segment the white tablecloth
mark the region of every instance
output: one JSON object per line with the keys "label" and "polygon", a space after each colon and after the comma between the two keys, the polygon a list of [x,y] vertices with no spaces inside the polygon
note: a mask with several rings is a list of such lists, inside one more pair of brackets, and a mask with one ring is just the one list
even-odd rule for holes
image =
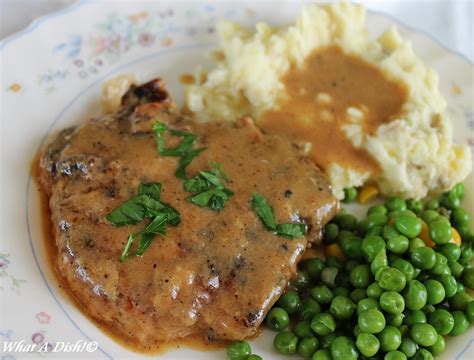
{"label": "white tablecloth", "polygon": [[[361,0],[368,8],[390,14],[398,21],[410,27],[428,34],[447,48],[460,53],[474,62],[474,0]],[[72,4],[76,0],[0,0],[0,40],[28,25],[31,21],[40,16]]]}

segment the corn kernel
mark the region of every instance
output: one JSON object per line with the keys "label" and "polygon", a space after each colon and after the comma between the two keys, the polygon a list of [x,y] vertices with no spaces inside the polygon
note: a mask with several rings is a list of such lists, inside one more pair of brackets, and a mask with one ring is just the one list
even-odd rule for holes
{"label": "corn kernel", "polygon": [[341,259],[341,260],[345,260],[346,258],[346,257],[342,250],[339,246],[338,244],[332,244],[325,247],[325,253],[326,257],[333,256],[335,256]]}
{"label": "corn kernel", "polygon": [[458,245],[459,246],[461,246],[461,241],[462,243],[461,237],[458,231],[453,227],[452,228],[452,237],[450,241]]}
{"label": "corn kernel", "polygon": [[364,204],[375,198],[379,193],[379,191],[377,187],[373,185],[366,185],[359,191],[358,198],[359,203]]}
{"label": "corn kernel", "polygon": [[436,244],[434,242],[431,238],[429,234],[429,228],[427,224],[423,221],[422,222],[422,229],[420,234],[419,237],[425,242],[426,246],[433,248]]}

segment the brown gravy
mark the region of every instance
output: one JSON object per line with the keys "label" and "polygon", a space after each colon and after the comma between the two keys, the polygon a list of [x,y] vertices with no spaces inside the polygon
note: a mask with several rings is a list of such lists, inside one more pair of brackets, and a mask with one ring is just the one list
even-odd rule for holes
{"label": "brown gravy", "polygon": [[[124,98],[120,112],[87,123],[79,129],[64,129],[45,150],[40,160],[39,181],[49,197],[49,211],[43,211],[51,221],[51,235],[47,231],[46,239],[56,244],[53,259],[58,277],[84,313],[121,343],[143,352],[154,352],[177,346],[176,338],[186,338],[185,345],[221,346],[226,341],[254,336],[259,332],[259,324],[295,272],[296,264],[308,243],[319,240],[323,225],[337,212],[337,201],[331,194],[327,181],[311,162],[301,156],[290,141],[282,137],[262,134],[248,118],[236,123],[201,124],[189,122],[174,111],[174,107],[164,90],[160,90],[160,81],[156,80],[138,87],[133,87]],[[174,128],[197,134],[196,147],[207,147],[185,170],[189,177],[208,167],[210,160],[222,163],[230,179],[229,183],[234,195],[220,213],[197,207],[185,200],[189,195],[183,188],[182,181],[174,175],[179,160],[173,157],[157,156],[155,134],[150,130],[155,118],[170,122]],[[130,230],[137,231],[143,224],[118,228],[105,221],[105,215],[135,194],[140,183],[152,181],[163,183],[162,198],[181,212],[182,224],[168,228],[166,236],[155,239],[143,256],[120,262],[119,258]],[[303,218],[310,228],[307,236],[289,241],[266,230],[251,209],[249,200],[254,191],[262,193],[274,206],[277,222]],[[167,147],[176,138],[166,134]]]}
{"label": "brown gravy", "polygon": [[[137,342],[133,342],[129,339],[123,336],[118,332],[114,331],[106,324],[102,323],[91,317],[83,305],[79,302],[61,276],[58,272],[57,267],[53,265],[57,263],[58,249],[54,244],[53,235],[51,227],[51,212],[49,207],[47,195],[39,184],[38,175],[37,157],[35,157],[35,161],[31,169],[32,176],[38,189],[39,203],[38,212],[41,218],[41,225],[43,245],[45,249],[50,269],[54,276],[59,288],[64,297],[73,303],[80,312],[102,331],[122,346],[131,351],[153,355],[163,354],[169,351],[184,348],[191,348],[195,350],[208,352],[220,350],[230,343],[227,341],[215,341],[211,342],[200,336],[192,336],[160,344],[150,348],[146,348],[141,344]],[[255,338],[261,333],[257,332]]]}
{"label": "brown gravy", "polygon": [[[310,142],[312,146],[308,156],[325,171],[330,163],[338,163],[342,166],[352,168],[357,171],[375,174],[379,171],[378,163],[364,150],[355,148],[342,130],[342,125],[348,123],[346,110],[350,106],[365,109],[362,127],[366,134],[373,134],[381,124],[388,122],[398,114],[408,95],[405,87],[385,77],[378,69],[355,56],[344,54],[339,47],[331,47],[316,51],[310,55],[301,69],[293,68],[282,78],[287,95],[278,102],[278,109],[265,112],[259,119],[259,126],[268,131],[283,132],[296,141]],[[328,102],[327,95],[333,99]]]}

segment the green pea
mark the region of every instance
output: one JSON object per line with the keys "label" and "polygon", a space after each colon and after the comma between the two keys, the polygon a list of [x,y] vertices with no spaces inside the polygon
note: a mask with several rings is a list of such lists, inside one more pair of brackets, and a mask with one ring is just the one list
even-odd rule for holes
{"label": "green pea", "polygon": [[448,209],[452,210],[460,206],[460,198],[456,197],[454,193],[446,193],[441,196],[440,201],[440,205]]}
{"label": "green pea", "polygon": [[[329,256],[325,259],[325,263],[326,267],[333,267],[339,269],[337,270],[342,270],[344,266],[344,264],[342,260],[339,257],[335,256]],[[352,237],[352,234],[351,235]]]}
{"label": "green pea", "polygon": [[273,343],[275,349],[278,352],[285,355],[290,355],[296,353],[298,342],[298,337],[290,331],[280,331],[275,337]]}
{"label": "green pea", "polygon": [[321,311],[321,306],[317,301],[310,298],[306,298],[301,305],[299,316],[300,320],[308,320],[312,319],[314,315],[319,314]]}
{"label": "green pea", "polygon": [[456,336],[463,334],[469,327],[469,322],[466,316],[463,312],[459,311],[454,311],[452,313],[454,320],[454,325],[452,330],[449,335]]}
{"label": "green pea", "polygon": [[325,225],[324,230],[324,243],[326,244],[330,244],[335,243],[338,237],[339,232],[339,228],[337,224],[333,223],[329,223]]}
{"label": "green pea", "polygon": [[450,191],[454,196],[460,198],[458,199],[462,199],[464,197],[465,191],[465,187],[463,183],[459,183],[455,185]]}
{"label": "green pea", "polygon": [[363,256],[361,249],[362,243],[362,239],[356,236],[348,236],[338,241],[338,243],[345,255],[350,259],[361,259]]}
{"label": "green pea", "polygon": [[400,331],[396,328],[392,326],[386,326],[378,336],[380,343],[380,349],[387,352],[397,350],[400,345],[402,340]]}
{"label": "green pea", "polygon": [[448,222],[440,219],[433,221],[429,224],[429,234],[431,239],[437,244],[445,244],[449,242],[452,237],[452,228]]}
{"label": "green pea", "polygon": [[436,309],[434,305],[428,304],[421,310],[426,314],[429,315],[429,314],[434,312]]}
{"label": "green pea", "polygon": [[332,360],[331,354],[330,354],[329,350],[325,349],[320,349],[315,352],[312,357],[312,360]]}
{"label": "green pea", "polygon": [[395,222],[395,226],[398,231],[402,234],[410,238],[414,238],[420,234],[422,227],[422,223],[420,219],[416,217],[405,215],[401,215],[396,218]]}
{"label": "green pea", "polygon": [[326,335],[333,332],[336,328],[336,323],[332,315],[325,313],[321,313],[316,315],[315,315],[311,321],[311,327],[312,329],[317,335],[322,336]]}
{"label": "green pea", "polygon": [[449,303],[450,307],[451,308],[455,310],[465,311],[468,304],[473,300],[471,296],[465,291],[461,291],[456,293],[453,297],[449,299]]}
{"label": "green pea", "polygon": [[307,337],[303,339],[298,343],[297,350],[298,354],[302,356],[304,358],[310,358],[317,349],[318,348],[319,342],[317,338],[313,336],[309,337]]}
{"label": "green pea", "polygon": [[425,242],[421,239],[417,237],[416,238],[410,239],[409,242],[409,247],[408,249],[409,253],[412,253],[415,249],[420,248],[426,247],[426,246]]}
{"label": "green pea", "polygon": [[368,265],[359,265],[353,269],[350,274],[350,282],[354,287],[359,288],[367,288],[368,285],[373,282],[373,277],[371,273],[370,269]]}
{"label": "green pea", "polygon": [[435,275],[449,275],[452,273],[451,272],[448,266],[448,262],[446,257],[440,253],[436,252],[435,255],[436,259],[435,264],[431,270],[431,273]]}
{"label": "green pea", "polygon": [[383,234],[383,228],[384,227],[377,225],[372,227],[366,232],[366,236],[382,236]]}
{"label": "green pea", "polygon": [[423,270],[427,270],[433,268],[436,262],[436,257],[435,252],[432,248],[426,247],[422,247],[414,249],[411,254],[411,261],[414,266]]}
{"label": "green pea", "polygon": [[461,208],[455,208],[451,214],[451,219],[456,226],[460,226],[469,224],[470,220],[470,218],[469,214],[465,209]]}
{"label": "green pea", "polygon": [[301,270],[297,272],[297,277],[291,280],[290,286],[293,288],[300,290],[306,288],[309,284],[309,277],[308,273],[304,270]]}
{"label": "green pea", "polygon": [[367,236],[367,237],[363,239],[362,243],[361,248],[362,253],[367,261],[371,262],[380,251],[385,250],[386,246],[385,242],[381,237],[377,236]]}
{"label": "green pea", "polygon": [[353,341],[349,338],[345,336],[338,336],[333,342],[331,346],[331,353],[333,360],[357,360],[359,355],[356,346]]}
{"label": "green pea", "polygon": [[336,296],[331,303],[329,311],[335,318],[340,320],[349,319],[352,315],[356,307],[356,306],[348,297],[342,296]]}
{"label": "green pea", "polygon": [[246,360],[251,353],[251,348],[247,341],[237,341],[230,344],[227,348],[227,355],[229,359],[234,360]]}
{"label": "green pea", "polygon": [[264,359],[260,356],[255,354],[251,354],[248,358],[247,356],[247,360],[262,360]]}
{"label": "green pea", "polygon": [[462,274],[464,270],[464,268],[459,262],[455,261],[449,265],[450,270],[452,275],[457,278],[461,277]]}
{"label": "green pea", "polygon": [[273,307],[268,313],[266,317],[266,323],[269,328],[273,330],[277,331],[281,330],[285,328],[289,325],[289,316],[287,312],[282,308],[278,307]]}
{"label": "green pea", "polygon": [[425,286],[427,293],[427,303],[433,305],[435,305],[441,303],[445,298],[445,290],[443,286],[439,281],[432,279],[428,279],[422,284]]}
{"label": "green pea", "polygon": [[376,309],[368,309],[359,314],[358,319],[358,324],[361,331],[363,332],[375,334],[380,332],[385,328],[386,322],[382,312]]}
{"label": "green pea", "polygon": [[404,337],[399,348],[407,357],[408,358],[410,358],[414,356],[418,348],[417,344],[410,338],[406,337]]}
{"label": "green pea", "polygon": [[415,360],[432,360],[434,359],[432,354],[427,350],[422,348],[421,348],[417,350],[414,357],[412,358]]}
{"label": "green pea", "polygon": [[393,326],[398,328],[401,326],[402,326],[405,316],[403,313],[398,313],[396,314],[387,314],[386,317],[386,321],[388,325]]}
{"label": "green pea", "polygon": [[370,229],[376,226],[383,226],[387,224],[388,222],[388,217],[385,215],[381,213],[376,212],[369,215],[364,219],[360,221],[357,227],[358,232],[363,235],[367,233]]}
{"label": "green pea", "polygon": [[435,210],[439,208],[439,201],[436,199],[432,199],[425,203],[425,209],[430,210]]}
{"label": "green pea", "polygon": [[318,303],[322,305],[331,303],[334,297],[334,295],[332,291],[325,285],[321,285],[315,287],[311,289],[311,295]]}
{"label": "green pea", "polygon": [[381,295],[384,291],[378,284],[379,283],[375,282],[371,284],[370,284],[367,289],[367,295],[369,298],[378,299],[379,299]]}
{"label": "green pea", "polygon": [[[408,336],[409,332],[409,327],[407,325],[403,324],[403,319],[404,321],[405,316],[404,314],[400,314],[403,316],[402,323],[399,327],[398,325],[398,327],[402,335],[402,337],[407,336]],[[393,326],[396,326],[392,324],[390,324]],[[396,315],[399,316],[401,315]]]}
{"label": "green pea", "polygon": [[295,327],[294,330],[295,335],[299,338],[304,338],[314,336],[314,334],[311,328],[311,321],[309,320],[304,320],[298,322]]}
{"label": "green pea", "polygon": [[390,265],[394,268],[397,269],[402,272],[405,276],[406,277],[406,281],[410,281],[414,278],[415,270],[412,264],[409,262],[403,259],[397,259]]}
{"label": "green pea", "polygon": [[456,285],[457,287],[456,294],[463,292],[465,292],[465,289],[463,284],[459,282],[458,281]]}
{"label": "green pea", "polygon": [[395,227],[395,226],[390,224],[385,226],[383,232],[383,237],[386,241],[390,240],[390,238],[399,236],[401,235]]}
{"label": "green pea", "polygon": [[350,298],[354,303],[358,303],[361,300],[367,297],[367,293],[365,289],[354,289],[350,294]]}
{"label": "green pea", "polygon": [[373,309],[382,310],[380,305],[378,301],[376,299],[370,298],[364,298],[366,299],[361,299],[357,304],[357,315],[359,315],[366,310],[371,309]]}
{"label": "green pea", "polygon": [[370,207],[367,212],[367,215],[369,215],[373,213],[377,213],[386,214],[387,212],[387,208],[382,204],[378,204]]}
{"label": "green pea", "polygon": [[303,262],[302,267],[308,274],[310,278],[314,281],[319,281],[320,277],[322,271],[325,267],[324,261],[318,258],[312,258],[314,259],[310,259]]}
{"label": "green pea", "polygon": [[291,290],[284,294],[283,294],[277,302],[276,306],[283,308],[289,315],[294,314],[299,311],[301,305],[301,301],[299,296],[297,292]]}
{"label": "green pea", "polygon": [[[468,243],[464,242],[466,243],[462,243],[461,248],[461,254],[460,259],[463,260],[470,262],[474,257],[474,253],[472,249],[472,244]],[[469,267],[471,267],[473,266],[469,263]]]}
{"label": "green pea", "polygon": [[450,298],[456,294],[457,288],[457,283],[455,277],[451,275],[442,275],[437,278],[443,286],[445,290],[446,298]]}
{"label": "green pea", "polygon": [[384,267],[380,267],[376,272],[374,277],[377,282],[379,281],[384,270],[390,268],[387,266],[382,266]]}
{"label": "green pea", "polygon": [[391,197],[385,204],[385,205],[388,211],[402,211],[407,209],[407,207],[405,201],[400,198],[396,197]]}
{"label": "green pea", "polygon": [[420,310],[426,305],[427,301],[427,290],[423,284],[416,280],[412,280],[408,282],[403,294],[405,301],[406,308],[410,310]]}
{"label": "green pea", "polygon": [[463,283],[467,288],[474,289],[474,268],[468,268],[463,271],[462,278]]}
{"label": "green pea", "polygon": [[398,351],[391,351],[384,355],[384,360],[405,360],[407,359],[406,355],[402,352]]}
{"label": "green pea", "polygon": [[380,251],[375,257],[371,263],[370,265],[370,269],[373,275],[374,275],[381,269],[388,266],[388,261],[387,256],[385,251]]}
{"label": "green pea", "polygon": [[410,333],[411,338],[418,344],[425,347],[432,346],[436,342],[437,338],[437,333],[433,326],[429,324],[425,323],[416,324],[411,328]]}
{"label": "green pea", "polygon": [[405,315],[404,322],[407,326],[412,327],[417,324],[426,323],[427,323],[427,319],[425,314],[423,311],[419,310],[412,310],[414,311],[409,311],[405,313]]}
{"label": "green pea", "polygon": [[436,356],[440,354],[445,351],[445,347],[446,347],[444,338],[442,336],[438,335],[437,338],[437,340],[434,345],[431,346],[427,349],[433,354],[431,355]]}
{"label": "green pea", "polygon": [[356,341],[356,346],[362,355],[366,357],[371,357],[375,355],[378,351],[380,347],[380,343],[376,336],[372,334],[362,332],[358,334]]}
{"label": "green pea", "polygon": [[436,220],[440,218],[440,216],[438,212],[432,209],[428,209],[430,210],[426,210],[421,213],[421,217],[425,222],[426,224],[430,224],[431,222]]}
{"label": "green pea", "polygon": [[350,292],[349,289],[346,288],[341,286],[339,286],[333,289],[334,296],[344,296],[348,297],[350,296]]}
{"label": "green pea", "polygon": [[410,210],[416,213],[422,212],[421,211],[423,207],[422,203],[419,201],[414,199],[410,199],[406,201],[407,207]]}
{"label": "green pea", "polygon": [[320,344],[320,348],[326,349],[330,349],[331,346],[333,342],[337,337],[337,335],[333,332],[319,338]]}
{"label": "green pea", "polygon": [[406,277],[402,272],[395,268],[387,267],[382,270],[378,283],[381,288],[385,290],[399,292],[403,290],[406,284]]}
{"label": "green pea", "polygon": [[400,236],[391,237],[387,242],[387,249],[393,253],[398,254],[403,254],[408,250],[409,246],[409,241],[407,237],[402,235],[398,235]]}
{"label": "green pea", "polygon": [[356,217],[352,215],[348,214],[341,214],[343,215],[338,215],[332,220],[338,224],[339,230],[345,230],[352,231],[356,229],[357,227],[358,221]]}
{"label": "green pea", "polygon": [[354,187],[344,188],[344,197],[343,202],[346,203],[350,203],[356,200],[358,192],[356,188]]}
{"label": "green pea", "polygon": [[467,318],[470,323],[474,323],[474,301],[472,301],[468,304],[467,304],[465,313]]}
{"label": "green pea", "polygon": [[339,271],[337,268],[333,267],[327,267],[322,270],[321,275],[321,282],[325,285],[330,287],[333,288],[336,286],[336,279],[338,275]]}
{"label": "green pea", "polygon": [[454,326],[454,319],[451,313],[444,309],[438,309],[428,315],[428,321],[435,329],[439,334],[444,336],[449,334],[452,330]]}
{"label": "green pea", "polygon": [[402,313],[405,307],[405,302],[403,298],[399,293],[392,291],[387,291],[382,294],[379,301],[382,308],[386,312],[392,314],[397,314]]}

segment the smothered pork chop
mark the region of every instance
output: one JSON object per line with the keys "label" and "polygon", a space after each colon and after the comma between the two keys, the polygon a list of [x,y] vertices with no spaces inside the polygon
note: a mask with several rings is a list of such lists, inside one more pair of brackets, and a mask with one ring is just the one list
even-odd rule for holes
{"label": "smothered pork chop", "polygon": [[255,333],[268,310],[278,298],[295,272],[297,262],[309,244],[320,239],[322,227],[337,211],[337,201],[331,194],[328,183],[316,166],[302,156],[297,145],[280,136],[263,134],[248,117],[234,123],[194,123],[179,115],[159,79],[141,86],[132,87],[123,98],[120,111],[81,126],[62,131],[44,152],[40,161],[40,182],[48,194],[54,238],[58,251],[56,262],[58,272],[87,313],[117,334],[145,349],[153,349],[163,342],[194,335],[207,341],[242,339]]}

